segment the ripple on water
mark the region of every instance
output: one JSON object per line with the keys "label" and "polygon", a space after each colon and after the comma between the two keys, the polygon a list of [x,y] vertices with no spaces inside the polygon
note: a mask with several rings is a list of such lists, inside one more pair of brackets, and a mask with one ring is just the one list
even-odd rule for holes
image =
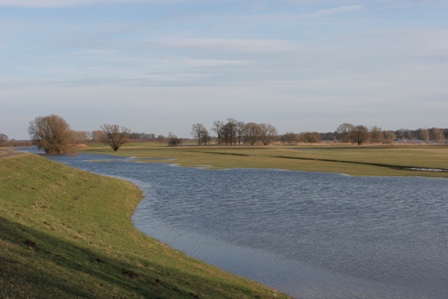
{"label": "ripple on water", "polygon": [[301,298],[446,298],[448,274],[448,185],[445,180],[417,178],[354,177],[330,174],[287,171],[246,169],[218,171],[185,168],[154,164],[134,163],[119,160],[108,163],[85,163],[74,158],[63,162],[95,172],[123,177],[136,183],[145,191],[146,197],[139,206],[132,220],[140,230],[193,256],[214,264],[228,271],[254,279]]}

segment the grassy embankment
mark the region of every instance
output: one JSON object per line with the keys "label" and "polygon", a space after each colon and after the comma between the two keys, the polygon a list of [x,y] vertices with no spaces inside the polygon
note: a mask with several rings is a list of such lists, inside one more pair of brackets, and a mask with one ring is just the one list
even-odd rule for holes
{"label": "grassy embankment", "polygon": [[235,276],[188,257],[184,254],[146,236],[134,228],[130,218],[142,195],[137,187],[125,181],[91,174],[56,163],[35,155],[6,156],[3,152],[0,163],[0,298],[230,298],[285,298],[285,296],[249,280]]}
{"label": "grassy embankment", "polygon": [[[413,171],[402,169],[411,167],[424,168],[439,168],[448,170],[448,146],[421,145],[391,146],[352,146],[346,147],[330,145],[306,146],[272,146],[262,147],[240,146],[197,146],[165,147],[155,146],[151,143],[133,143],[125,145],[118,151],[117,155],[132,156],[143,158],[174,158],[170,161],[150,161],[157,163],[174,163],[189,167],[208,167],[212,169],[233,168],[270,168],[319,172],[345,173],[350,175],[367,176],[412,176],[441,177],[448,178],[448,172],[435,172]],[[110,149],[101,145],[96,145],[89,150],[95,152],[112,153]]]}

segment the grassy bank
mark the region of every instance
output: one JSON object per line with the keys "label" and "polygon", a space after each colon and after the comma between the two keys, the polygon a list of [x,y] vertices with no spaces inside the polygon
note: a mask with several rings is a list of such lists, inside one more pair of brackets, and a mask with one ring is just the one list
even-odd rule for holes
{"label": "grassy bank", "polygon": [[178,251],[174,250],[136,230],[131,222],[130,218],[142,195],[137,187],[125,181],[96,175],[68,167],[34,155],[25,154],[18,156],[0,157],[0,298],[189,298],[286,298],[286,296],[249,280],[235,276],[191,258]]}
{"label": "grassy bank", "polygon": [[[426,145],[402,146],[352,146],[346,147],[330,145],[308,146],[271,146],[263,147],[241,146],[205,146],[155,147],[151,144],[140,143],[127,145],[120,149],[117,155],[133,156],[143,158],[174,158],[170,161],[151,161],[158,163],[174,163],[190,167],[199,167],[208,166],[213,169],[228,168],[271,168],[306,171],[342,173],[361,176],[412,176],[443,177],[448,178],[448,172],[435,172],[411,171],[406,168],[440,168],[448,170],[448,146],[430,146]],[[112,153],[107,147],[97,147],[89,150],[96,152]]]}

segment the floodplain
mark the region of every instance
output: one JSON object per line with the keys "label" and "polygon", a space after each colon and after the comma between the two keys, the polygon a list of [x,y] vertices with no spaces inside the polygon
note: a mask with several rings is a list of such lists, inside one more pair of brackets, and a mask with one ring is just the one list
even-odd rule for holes
{"label": "floodplain", "polygon": [[[158,143],[131,143],[123,146],[115,155],[130,156],[138,158],[158,158],[162,160],[152,160],[153,163],[173,163],[188,167],[205,167],[211,169],[238,168],[253,168],[278,169],[319,172],[341,173],[358,176],[409,176],[442,177],[448,178],[448,145],[417,145],[369,146],[351,146],[327,144],[314,145],[266,146],[222,146],[218,145],[206,146],[189,145],[174,147],[162,146]],[[87,150],[91,152],[106,153],[113,153],[109,148],[99,145],[95,145]]]}

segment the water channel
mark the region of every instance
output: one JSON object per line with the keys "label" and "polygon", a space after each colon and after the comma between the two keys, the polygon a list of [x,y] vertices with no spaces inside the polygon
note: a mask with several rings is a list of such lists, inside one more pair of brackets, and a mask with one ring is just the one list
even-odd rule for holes
{"label": "water channel", "polygon": [[253,279],[299,298],[447,298],[448,290],[448,180],[442,179],[391,177],[357,177],[335,174],[275,170],[237,169],[215,171],[180,167],[166,164],[140,163],[133,159],[101,155],[81,154],[77,156],[56,156],[51,159],[92,172],[124,178],[140,186],[145,194],[132,219],[136,227],[148,235],[184,252],[235,274]]}

